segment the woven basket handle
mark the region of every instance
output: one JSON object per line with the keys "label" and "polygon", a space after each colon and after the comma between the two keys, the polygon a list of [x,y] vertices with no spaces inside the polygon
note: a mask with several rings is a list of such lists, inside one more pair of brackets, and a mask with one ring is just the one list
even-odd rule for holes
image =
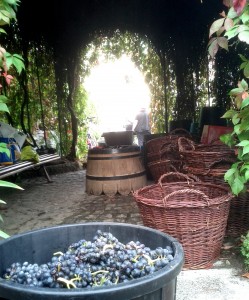
{"label": "woven basket handle", "polygon": [[178,145],[180,153],[181,152],[185,151],[184,144],[183,146],[183,141],[193,149],[191,150],[195,150],[195,148],[194,143],[190,140],[184,137],[180,137],[178,140]]}
{"label": "woven basket handle", "polygon": [[[178,190],[173,192],[169,194],[163,198],[163,202],[165,207],[167,206],[167,202],[169,198],[173,196],[180,195],[193,194],[201,196],[202,200],[204,200],[207,205],[209,206],[209,200],[208,196],[203,193],[202,191],[191,189],[181,189],[183,190]],[[198,205],[201,203],[198,201],[199,204]]]}
{"label": "woven basket handle", "polygon": [[209,170],[214,167],[214,166],[219,164],[222,163],[234,163],[234,160],[226,158],[223,158],[219,160],[211,163],[209,166]]}
{"label": "woven basket handle", "polygon": [[[171,175],[175,175],[179,177],[181,177],[185,179],[186,179],[187,182],[191,181],[192,182],[195,180],[186,175],[182,173],[176,172],[168,172],[168,173],[161,175],[161,176],[158,181],[158,185],[159,184],[161,188],[163,188],[162,185],[162,180],[165,178],[170,176]],[[175,168],[172,165],[170,166],[173,168]],[[175,183],[175,180],[174,181]]]}
{"label": "woven basket handle", "polygon": [[181,132],[184,133],[190,137],[191,137],[191,135],[186,129],[182,128],[177,128],[175,129],[170,132],[169,131],[169,135],[174,135],[179,132],[180,134]]}

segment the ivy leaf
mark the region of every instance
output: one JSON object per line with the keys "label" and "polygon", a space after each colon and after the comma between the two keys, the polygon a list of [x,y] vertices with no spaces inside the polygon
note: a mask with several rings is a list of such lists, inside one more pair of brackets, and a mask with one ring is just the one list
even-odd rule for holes
{"label": "ivy leaf", "polygon": [[10,112],[7,105],[4,103],[0,103],[0,111],[5,112],[11,113]]}
{"label": "ivy leaf", "polygon": [[235,11],[234,7],[231,7],[228,12],[227,17],[231,18],[232,19],[233,19],[238,16],[237,12]]}
{"label": "ivy leaf", "polygon": [[219,47],[218,43],[217,38],[214,38],[212,42],[211,42],[209,46],[208,51],[211,57],[214,58],[215,56],[218,51]]}
{"label": "ivy leaf", "polygon": [[4,103],[8,102],[8,98],[4,95],[0,95],[0,103]]}
{"label": "ivy leaf", "polygon": [[246,62],[244,61],[240,66],[240,70],[244,69],[248,63],[246,60]]}
{"label": "ivy leaf", "polygon": [[234,145],[235,143],[234,138],[233,140],[233,135],[229,133],[225,134],[224,134],[220,136],[220,139],[222,142],[230,147]]}
{"label": "ivy leaf", "polygon": [[219,46],[224,49],[228,51],[228,43],[227,38],[223,37],[218,37],[217,40]]}
{"label": "ivy leaf", "polygon": [[248,136],[248,132],[245,132],[249,130],[249,120],[247,119],[242,119],[241,122],[241,129],[240,127],[241,131],[240,136],[244,131],[246,135],[247,133],[247,135],[246,139]]}
{"label": "ivy leaf", "polygon": [[233,0],[233,5],[234,9],[238,15],[242,12],[246,4],[246,0]]}
{"label": "ivy leaf", "polygon": [[25,64],[24,66],[23,58],[20,55],[16,54],[14,54],[13,57],[13,64],[17,70],[18,73],[20,74],[22,70],[26,69],[25,68]]}
{"label": "ivy leaf", "polygon": [[224,178],[226,181],[230,181],[228,180],[234,177],[234,174],[236,170],[234,168],[230,168],[232,169],[227,170],[224,176]]}
{"label": "ivy leaf", "polygon": [[216,33],[219,38],[224,31],[225,31],[225,27],[223,26],[216,32],[218,33]]}
{"label": "ivy leaf", "polygon": [[238,28],[238,33],[249,30],[249,27],[247,25],[241,24],[243,25],[239,25]]}
{"label": "ivy leaf", "polygon": [[236,96],[243,93],[244,91],[244,89],[242,88],[235,88],[233,89],[229,92],[230,97],[231,96]]}
{"label": "ivy leaf", "polygon": [[247,110],[240,110],[239,112],[240,118],[244,118],[249,117],[249,111]]}
{"label": "ivy leaf", "polygon": [[241,105],[241,109],[249,105],[249,97],[248,97],[244,99]]}
{"label": "ivy leaf", "polygon": [[226,32],[224,35],[225,36],[229,39],[233,38],[234,37],[239,33],[238,30],[239,26],[237,25],[235,26]]}
{"label": "ivy leaf", "polygon": [[247,163],[246,163],[241,167],[241,171],[248,170],[249,170],[249,164]]}
{"label": "ivy leaf", "polygon": [[246,64],[243,71],[245,77],[248,78],[249,78],[249,62],[247,63]]}
{"label": "ivy leaf", "polygon": [[[231,169],[230,169],[225,173],[224,178],[224,179],[231,187],[231,185],[234,181],[234,180],[237,170]],[[235,172],[232,172],[233,171]]]}
{"label": "ivy leaf", "polygon": [[232,118],[237,112],[234,110],[229,110],[222,116],[220,117],[222,118]]}
{"label": "ivy leaf", "polygon": [[230,30],[234,25],[234,23],[232,19],[228,18],[227,17],[224,23],[224,27],[226,31]]}
{"label": "ivy leaf", "polygon": [[7,34],[5,30],[1,28],[0,29],[0,33]]}
{"label": "ivy leaf", "polygon": [[3,26],[1,25],[6,25],[10,23],[10,19],[13,17],[11,15],[7,10],[1,9],[0,14],[0,25]]}
{"label": "ivy leaf", "polygon": [[249,179],[249,169],[247,169],[244,176],[247,182]]}
{"label": "ivy leaf", "polygon": [[239,40],[248,44],[249,44],[249,30],[244,31],[240,32],[238,36]]}
{"label": "ivy leaf", "polygon": [[236,107],[240,110],[242,102],[242,94],[240,94],[236,96],[235,101]]}
{"label": "ivy leaf", "polygon": [[243,155],[247,154],[248,152],[249,154],[249,145],[245,146],[244,145],[243,151]]}
{"label": "ivy leaf", "polygon": [[232,118],[232,123],[235,125],[239,123],[240,122],[240,118],[238,118],[238,113],[236,113]]}
{"label": "ivy leaf", "polygon": [[242,80],[240,83],[240,86],[245,90],[249,89],[248,88],[248,85],[246,81],[243,79]]}
{"label": "ivy leaf", "polygon": [[246,140],[242,141],[238,144],[235,146],[242,146],[243,147],[249,145],[249,140]]}
{"label": "ivy leaf", "polygon": [[244,183],[239,179],[241,178],[236,177],[231,185],[232,192],[237,196],[238,196],[240,192],[244,189]]}
{"label": "ivy leaf", "polygon": [[243,160],[242,157],[242,148],[239,148],[237,152],[237,157],[239,160]]}
{"label": "ivy leaf", "polygon": [[213,34],[214,33],[218,31],[223,25],[225,18],[220,18],[222,19],[219,19],[213,22],[210,28],[209,35],[210,38]]}
{"label": "ivy leaf", "polygon": [[248,22],[249,20],[249,15],[248,6],[244,11],[240,17],[240,18],[244,24]]}
{"label": "ivy leaf", "polygon": [[248,59],[244,56],[241,54],[239,54],[239,58],[240,57],[242,61],[247,62],[248,62]]}
{"label": "ivy leaf", "polygon": [[249,134],[248,132],[243,132],[237,135],[240,142],[241,141],[242,141],[248,138],[248,134]]}
{"label": "ivy leaf", "polygon": [[238,124],[234,126],[234,130],[236,134],[240,134],[240,126],[242,125]]}
{"label": "ivy leaf", "polygon": [[5,54],[7,67],[9,70],[10,66],[14,65],[14,66],[17,70],[19,74],[20,74],[23,69],[25,69],[24,62],[23,64],[23,59],[20,55],[16,54],[11,55],[10,53],[6,52]]}

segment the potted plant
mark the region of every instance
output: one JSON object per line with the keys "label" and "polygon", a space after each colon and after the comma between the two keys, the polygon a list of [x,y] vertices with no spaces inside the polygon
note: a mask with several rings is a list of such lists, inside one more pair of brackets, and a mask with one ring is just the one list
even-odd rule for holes
{"label": "potted plant", "polygon": [[[244,77],[238,82],[238,86],[232,89],[229,93],[231,100],[231,104],[230,108],[222,117],[232,121],[233,130],[232,132],[221,136],[221,141],[231,147],[234,147],[237,155],[237,160],[225,174],[224,178],[230,186],[233,194],[237,196],[244,191],[248,191],[249,171],[249,90],[247,80],[249,77],[249,54],[248,57],[238,53],[241,59],[240,71],[241,69]],[[245,0],[223,0],[223,4],[227,7],[227,12],[224,11],[220,14],[221,18],[212,23],[210,30],[210,40],[208,46],[208,50],[211,57],[215,56],[219,48],[222,48],[228,51],[229,41],[249,44],[249,3]]]}

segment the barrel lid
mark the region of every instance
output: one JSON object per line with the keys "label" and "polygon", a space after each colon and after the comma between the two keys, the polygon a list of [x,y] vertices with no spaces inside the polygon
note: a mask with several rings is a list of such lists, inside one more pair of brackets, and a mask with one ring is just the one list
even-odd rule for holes
{"label": "barrel lid", "polygon": [[140,151],[140,147],[135,145],[123,145],[119,146],[112,146],[104,148],[100,148],[96,147],[88,150],[88,154],[106,154],[123,153],[132,152],[136,152]]}

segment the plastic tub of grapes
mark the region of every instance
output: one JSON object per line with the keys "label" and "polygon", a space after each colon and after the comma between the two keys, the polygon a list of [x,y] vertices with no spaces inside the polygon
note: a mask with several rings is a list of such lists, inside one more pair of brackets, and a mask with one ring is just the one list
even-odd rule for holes
{"label": "plastic tub of grapes", "polygon": [[151,300],[162,299],[173,300],[176,296],[176,286],[177,276],[181,271],[184,260],[184,254],[181,244],[169,235],[147,227],[121,223],[88,223],[53,227],[31,231],[13,236],[0,242],[0,297],[11,300],[34,299],[60,299],[115,300],[141,299]]}

